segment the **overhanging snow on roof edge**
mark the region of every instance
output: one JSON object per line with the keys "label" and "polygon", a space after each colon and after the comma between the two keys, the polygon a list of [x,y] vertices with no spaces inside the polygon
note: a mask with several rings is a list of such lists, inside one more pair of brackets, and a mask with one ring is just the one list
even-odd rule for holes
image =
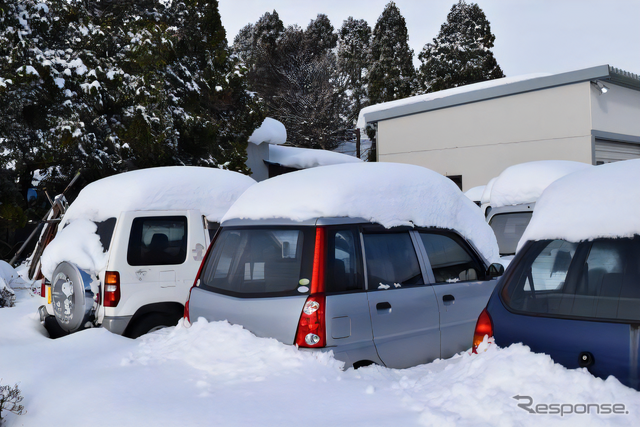
{"label": "overhanging snow on roof edge", "polygon": [[498,79],[445,90],[437,92],[374,105],[361,109],[358,123],[359,128],[369,123],[465,104],[506,96],[587,81],[600,80],[640,91],[640,76],[605,65],[593,67],[554,75],[540,75]]}

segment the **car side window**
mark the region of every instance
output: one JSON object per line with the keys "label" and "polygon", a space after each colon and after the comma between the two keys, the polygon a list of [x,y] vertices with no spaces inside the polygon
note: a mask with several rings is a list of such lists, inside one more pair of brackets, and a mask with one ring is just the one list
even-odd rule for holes
{"label": "car side window", "polygon": [[186,260],[187,244],[187,218],[183,216],[167,216],[165,217],[140,217],[133,220],[128,246],[127,259],[129,265],[134,266],[171,265],[181,264]]}
{"label": "car side window", "polygon": [[404,286],[425,284],[423,279],[415,249],[408,231],[395,233],[365,234],[363,236],[365,250],[368,286],[368,290],[400,288]]}
{"label": "car side window", "polygon": [[436,283],[453,283],[463,281],[473,281],[482,279],[484,275],[479,263],[462,245],[451,237],[443,234],[424,232],[420,232],[420,236],[426,250],[432,268]]}
{"label": "car side window", "polygon": [[328,251],[326,271],[326,288],[327,292],[347,292],[365,289],[360,272],[361,270],[358,256],[357,231],[352,228],[348,229],[328,229],[327,233],[328,243],[327,247]]}

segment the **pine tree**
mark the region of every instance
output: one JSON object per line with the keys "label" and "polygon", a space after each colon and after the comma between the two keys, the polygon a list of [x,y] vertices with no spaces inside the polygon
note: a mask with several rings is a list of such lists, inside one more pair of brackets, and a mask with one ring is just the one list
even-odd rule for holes
{"label": "pine tree", "polygon": [[365,20],[357,20],[350,16],[343,24],[339,32],[338,53],[338,65],[340,74],[343,76],[345,89],[347,93],[347,98],[346,112],[347,122],[352,125],[356,123],[360,110],[368,104],[367,85],[368,61],[370,54],[371,28]]}
{"label": "pine tree", "polygon": [[130,168],[180,164],[205,165],[245,171],[246,147],[248,138],[264,117],[260,101],[248,92],[245,77],[236,59],[230,56],[216,1],[186,0],[167,2],[160,0],[129,1],[125,0],[25,0],[0,3],[0,107],[3,111],[0,120],[0,164],[11,166],[11,180],[16,181],[23,201],[36,173],[47,176],[40,185],[63,186],[79,168],[84,169],[84,178],[89,181]]}
{"label": "pine tree", "polygon": [[369,76],[368,91],[371,104],[379,103],[407,97],[412,94],[412,87],[415,76],[415,70],[413,64],[413,50],[408,47],[408,34],[405,20],[396,4],[392,1],[386,5],[373,30],[373,37],[371,45],[371,64]]}
{"label": "pine tree", "polygon": [[255,91],[264,100],[268,115],[282,122],[286,126],[288,143],[302,147],[332,149],[340,143],[340,133],[345,126],[341,113],[344,96],[341,84],[338,80],[336,57],[334,50],[337,42],[337,35],[327,16],[320,13],[316,19],[311,21],[306,30],[296,25],[284,29],[276,11],[262,16],[257,23],[244,27],[234,41],[233,50],[242,60],[247,72],[250,89]]}
{"label": "pine tree", "polygon": [[491,32],[490,24],[484,13],[476,3],[467,4],[464,0],[460,0],[451,10],[437,37],[433,39],[433,43],[426,44],[418,57],[422,64],[419,69],[420,93],[432,92],[488,80],[505,77],[490,49],[494,46],[495,37]]}

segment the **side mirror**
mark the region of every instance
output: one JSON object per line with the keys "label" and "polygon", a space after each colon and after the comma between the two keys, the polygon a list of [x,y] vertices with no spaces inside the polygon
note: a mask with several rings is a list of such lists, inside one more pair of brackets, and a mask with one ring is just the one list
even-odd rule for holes
{"label": "side mirror", "polygon": [[504,273],[504,268],[502,264],[498,263],[493,263],[488,268],[486,273],[489,278],[495,278],[503,275]]}

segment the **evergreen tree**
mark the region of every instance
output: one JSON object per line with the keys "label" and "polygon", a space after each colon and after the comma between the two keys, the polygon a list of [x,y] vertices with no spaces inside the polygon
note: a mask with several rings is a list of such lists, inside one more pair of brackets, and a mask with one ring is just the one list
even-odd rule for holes
{"label": "evergreen tree", "polygon": [[125,0],[25,0],[0,3],[0,107],[3,111],[0,120],[0,163],[9,166],[24,200],[36,172],[47,177],[40,185],[64,185],[79,168],[85,169],[84,176],[89,181],[130,168],[180,164],[205,165],[245,171],[247,139],[264,118],[260,101],[248,92],[243,71],[229,53],[216,1],[196,0],[173,1],[151,0],[132,2]]}
{"label": "evergreen tree", "polygon": [[367,85],[368,60],[370,55],[371,29],[366,20],[357,20],[350,16],[343,24],[339,32],[338,53],[338,65],[340,74],[343,76],[347,99],[345,115],[349,124],[354,125],[357,121],[360,110],[368,104]]}
{"label": "evergreen tree", "polygon": [[343,101],[343,90],[338,79],[336,57],[334,50],[338,38],[328,18],[321,14],[304,30],[298,26],[291,26],[284,29],[276,11],[263,15],[256,24],[251,24],[243,28],[234,41],[234,51],[242,60],[247,72],[250,89],[255,91],[264,100],[268,115],[282,122],[287,130],[288,143],[302,147],[331,149],[336,147],[340,141],[340,132],[345,126],[344,121],[340,115]]}
{"label": "evergreen tree", "polygon": [[408,47],[408,35],[405,20],[396,4],[392,1],[386,5],[373,30],[373,38],[371,44],[371,63],[369,75],[368,88],[370,103],[374,104],[409,97],[412,93],[412,87],[415,76],[415,70],[413,64],[413,50]]}
{"label": "evergreen tree", "polygon": [[418,57],[422,64],[419,69],[420,92],[424,93],[437,91],[483,81],[505,77],[490,49],[494,46],[495,37],[491,32],[490,24],[484,13],[476,3],[467,4],[464,0],[460,0],[451,10],[437,37],[430,43],[426,44]]}

